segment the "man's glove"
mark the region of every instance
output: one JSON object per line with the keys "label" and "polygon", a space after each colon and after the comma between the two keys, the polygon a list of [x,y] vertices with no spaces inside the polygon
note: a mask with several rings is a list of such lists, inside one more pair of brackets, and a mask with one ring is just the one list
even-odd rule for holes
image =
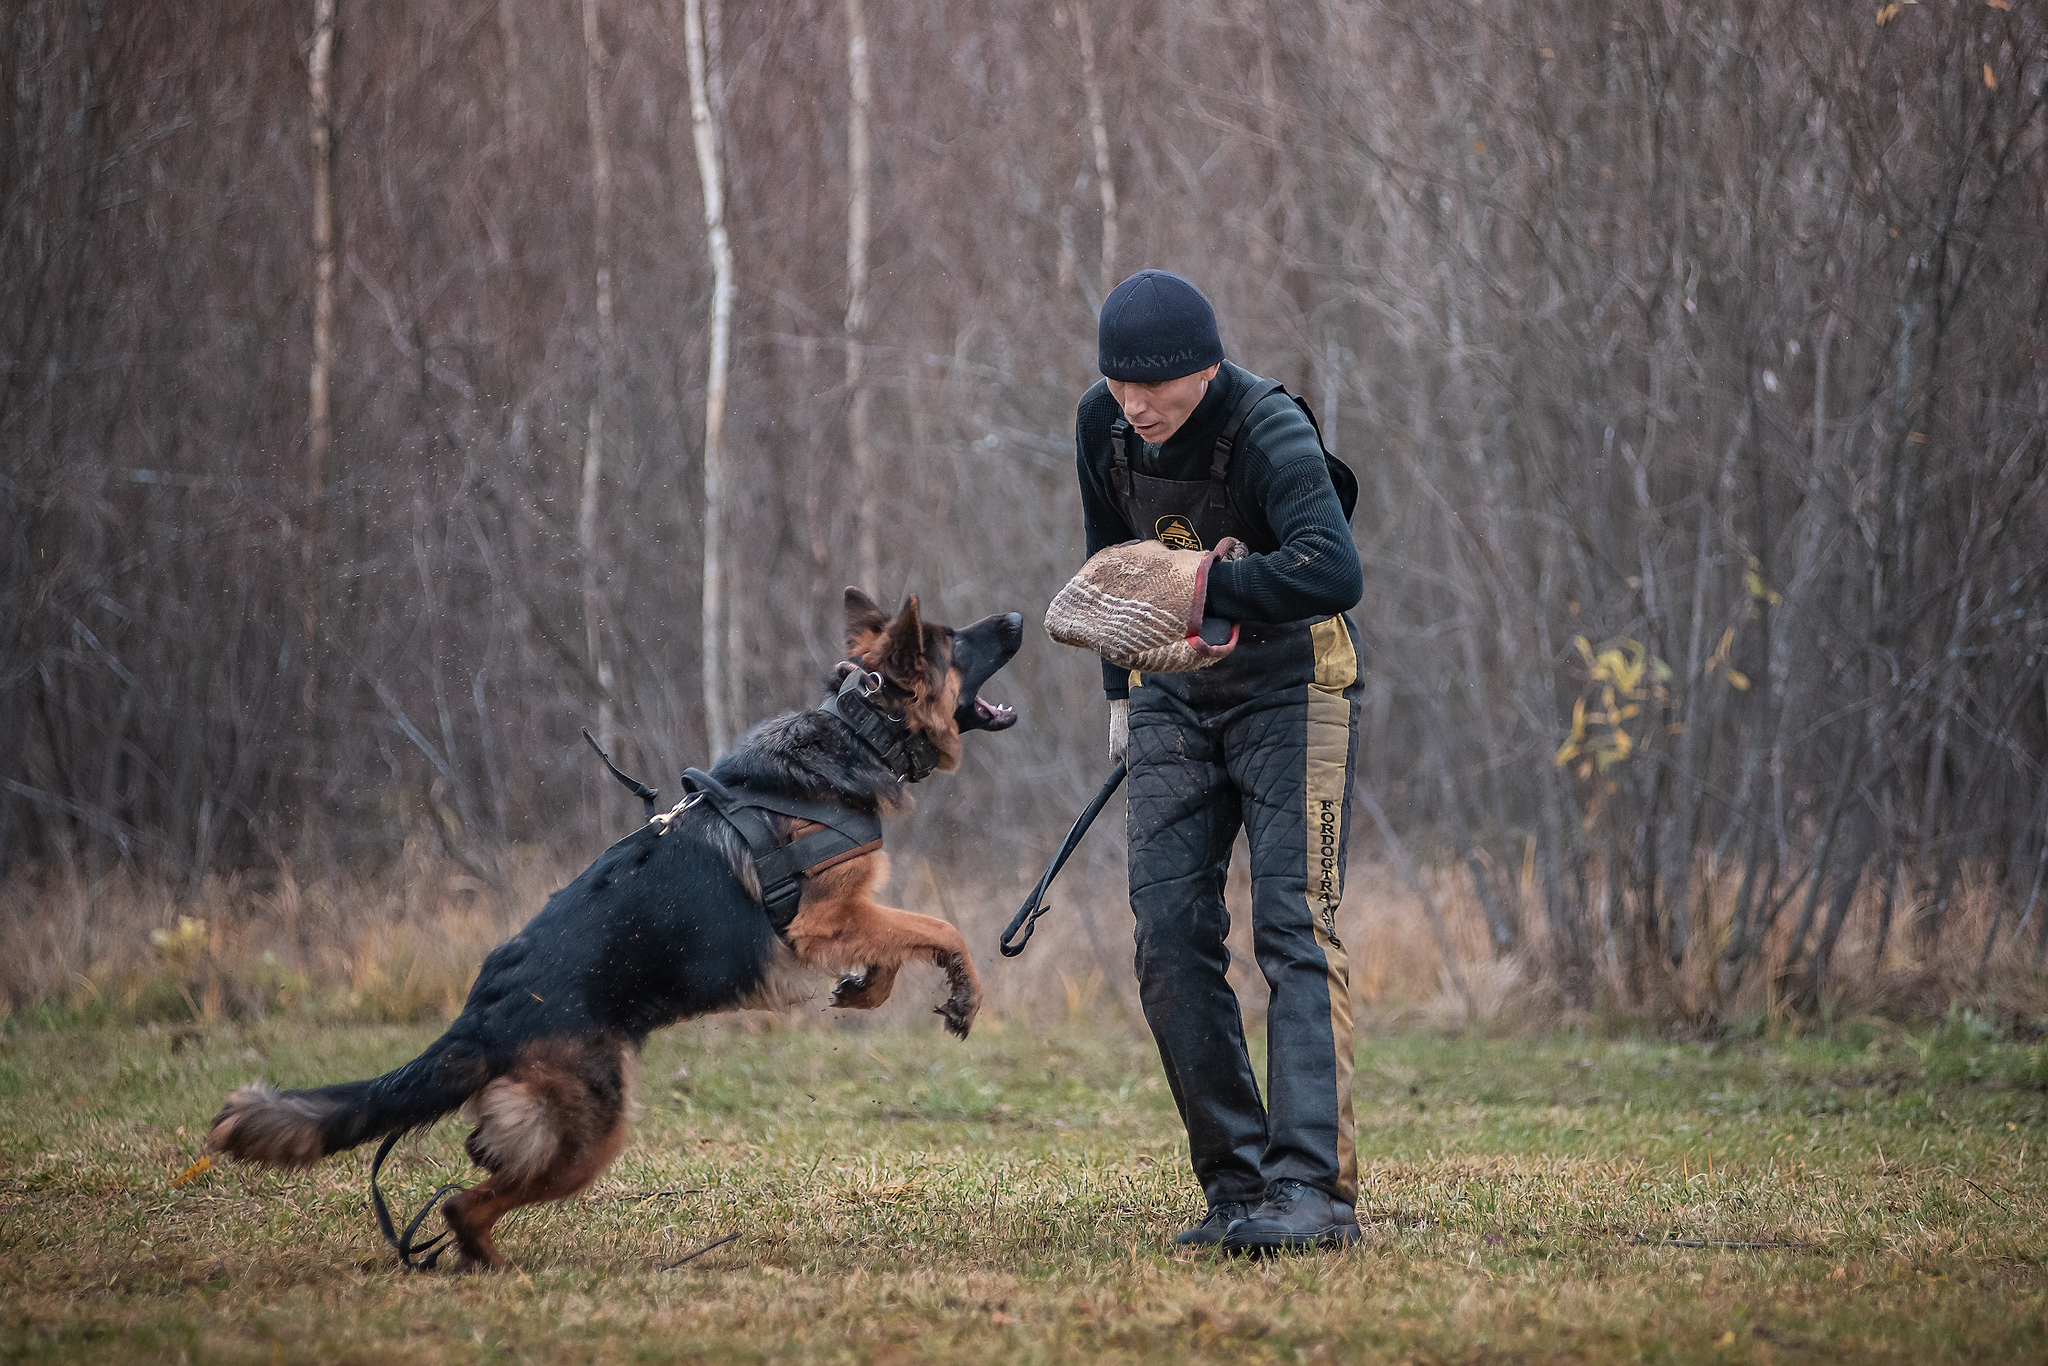
{"label": "man's glove", "polygon": [[1127,698],[1110,700],[1108,739],[1109,757],[1113,763],[1122,762],[1127,758],[1129,734],[1129,702]]}
{"label": "man's glove", "polygon": [[1094,555],[1051,601],[1044,624],[1051,639],[1094,651],[1114,666],[1146,673],[1190,671],[1208,666],[1228,655],[1237,644],[1237,625],[1227,623],[1227,639],[1205,640],[1205,605],[1210,568],[1217,559],[1234,560],[1246,553],[1241,544],[1228,536],[1211,551],[1174,550],[1157,540],[1139,540],[1108,547]]}

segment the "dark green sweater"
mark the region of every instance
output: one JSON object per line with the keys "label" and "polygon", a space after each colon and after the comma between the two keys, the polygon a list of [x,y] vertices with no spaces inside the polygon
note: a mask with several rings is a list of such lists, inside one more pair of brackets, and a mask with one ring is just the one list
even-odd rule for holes
{"label": "dark green sweater", "polygon": [[[1214,564],[1209,579],[1208,612],[1233,621],[1277,623],[1325,617],[1348,610],[1362,597],[1362,571],[1354,542],[1322,458],[1321,445],[1312,425],[1291,398],[1277,392],[1256,407],[1240,432],[1226,481],[1233,505],[1248,526],[1249,556],[1236,562]],[[1084,393],[1077,412],[1077,460],[1089,554],[1137,537],[1114,495],[1110,428],[1121,411],[1101,381]],[[1215,441],[1239,394],[1257,378],[1225,361],[1200,403],[1181,428],[1159,447],[1144,447],[1133,435],[1131,456],[1137,471],[1170,480],[1207,480]],[[1104,692],[1113,699],[1128,696],[1128,672],[1103,664]]]}

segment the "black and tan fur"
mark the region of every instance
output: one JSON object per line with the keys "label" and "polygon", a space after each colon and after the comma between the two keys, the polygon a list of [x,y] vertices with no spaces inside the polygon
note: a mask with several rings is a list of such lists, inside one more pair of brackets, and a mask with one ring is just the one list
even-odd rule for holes
{"label": "black and tan fur", "polygon": [[[684,1018],[801,998],[800,978],[819,973],[838,975],[833,1005],[868,1010],[885,1002],[904,963],[933,962],[947,974],[948,997],[938,1009],[951,1033],[966,1036],[980,1004],[980,980],[959,932],[945,921],[884,906],[873,895],[888,873],[884,853],[863,854],[806,877],[796,916],[779,936],[768,923],[751,854],[724,820],[702,803],[656,819],[608,849],[520,932],[486,957],[462,1015],[420,1057],[383,1077],[285,1093],[257,1083],[231,1093],[208,1136],[211,1149],[267,1165],[297,1167],[386,1135],[420,1128],[457,1109],[475,1125],[466,1151],[491,1176],[442,1206],[463,1267],[504,1268],[491,1229],[510,1210],[583,1190],[617,1156],[626,1137],[638,1050],[649,1032]],[[976,689],[1013,656],[1021,641],[1021,618],[1011,613],[956,630],[923,622],[914,596],[892,620],[858,589],[846,592],[848,658],[887,680],[876,701],[939,748],[941,771],[957,767],[963,730],[1004,730],[1015,714],[980,699]],[[839,720],[821,711],[788,713],[755,726],[711,771],[724,785],[886,814],[908,805],[906,787]],[[777,816],[797,835],[809,824]]]}

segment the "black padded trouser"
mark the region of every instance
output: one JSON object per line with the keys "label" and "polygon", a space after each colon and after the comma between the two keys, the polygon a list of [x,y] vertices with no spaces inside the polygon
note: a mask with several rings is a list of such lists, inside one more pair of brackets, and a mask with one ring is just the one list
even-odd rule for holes
{"label": "black padded trouser", "polygon": [[[1354,1203],[1358,1181],[1352,1099],[1352,1009],[1346,957],[1333,925],[1345,871],[1347,803],[1355,758],[1360,689],[1355,627],[1338,616],[1321,622],[1243,627],[1238,651],[1216,666],[1190,674],[1146,675],[1131,692],[1128,854],[1141,1000],[1190,1140],[1192,1166],[1211,1204],[1259,1199],[1270,1181],[1291,1176]],[[1239,1003],[1226,977],[1228,917],[1223,894],[1232,843],[1241,826],[1248,836],[1255,956],[1269,986],[1267,1106],[1262,1104],[1245,1043]]]}

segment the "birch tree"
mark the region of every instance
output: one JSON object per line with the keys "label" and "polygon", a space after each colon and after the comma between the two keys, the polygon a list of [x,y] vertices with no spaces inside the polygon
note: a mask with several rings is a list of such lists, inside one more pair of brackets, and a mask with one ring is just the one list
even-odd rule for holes
{"label": "birch tree", "polygon": [[1097,184],[1102,216],[1100,251],[1100,285],[1105,297],[1118,281],[1116,272],[1119,243],[1119,227],[1117,186],[1110,159],[1110,147],[1089,12],[1085,4],[1076,3],[1073,11],[1081,53],[1083,81]]}
{"label": "birch tree", "polygon": [[870,398],[865,373],[871,203],[870,123],[872,102],[871,74],[863,0],[845,0],[850,98],[847,152],[848,206],[847,245],[847,302],[844,320],[845,344],[845,384],[849,401],[849,439],[852,469],[857,490],[856,577],[861,587],[872,594],[880,591],[877,539],[880,493],[869,426]]}
{"label": "birch tree", "polygon": [[583,0],[582,12],[585,53],[585,95],[591,141],[598,378],[589,404],[577,521],[577,542],[580,561],[582,605],[588,663],[598,683],[598,735],[600,746],[610,750],[614,741],[613,675],[604,647],[604,601],[597,530],[604,456],[604,425],[615,380],[616,352],[611,253],[612,177],[610,146],[604,111],[602,81],[607,59],[599,27],[597,0]]}
{"label": "birch tree", "polygon": [[[335,250],[333,202],[334,124],[331,82],[337,16],[335,0],[315,0],[313,35],[308,64],[312,166],[313,326],[311,367],[308,382],[308,446],[305,479],[306,510],[301,531],[301,631],[304,656],[301,699],[302,733],[309,749],[318,743],[319,673],[317,661],[322,596],[320,554],[324,542],[326,488],[333,436],[330,390],[334,353],[335,289]],[[304,789],[301,818],[310,823],[313,794],[310,784]],[[311,772],[313,763],[302,763],[301,773]]]}
{"label": "birch tree", "polygon": [[[722,488],[724,479],[723,434],[728,373],[730,320],[735,289],[733,258],[725,222],[723,174],[709,86],[718,73],[706,71],[706,0],[685,0],[685,34],[694,141],[700,176],[708,253],[714,278],[706,387],[702,490],[703,504],[703,539],[701,660],[705,719],[712,756],[723,752],[733,738],[725,629],[725,611]],[[712,24],[717,23],[719,0],[707,0]]]}

